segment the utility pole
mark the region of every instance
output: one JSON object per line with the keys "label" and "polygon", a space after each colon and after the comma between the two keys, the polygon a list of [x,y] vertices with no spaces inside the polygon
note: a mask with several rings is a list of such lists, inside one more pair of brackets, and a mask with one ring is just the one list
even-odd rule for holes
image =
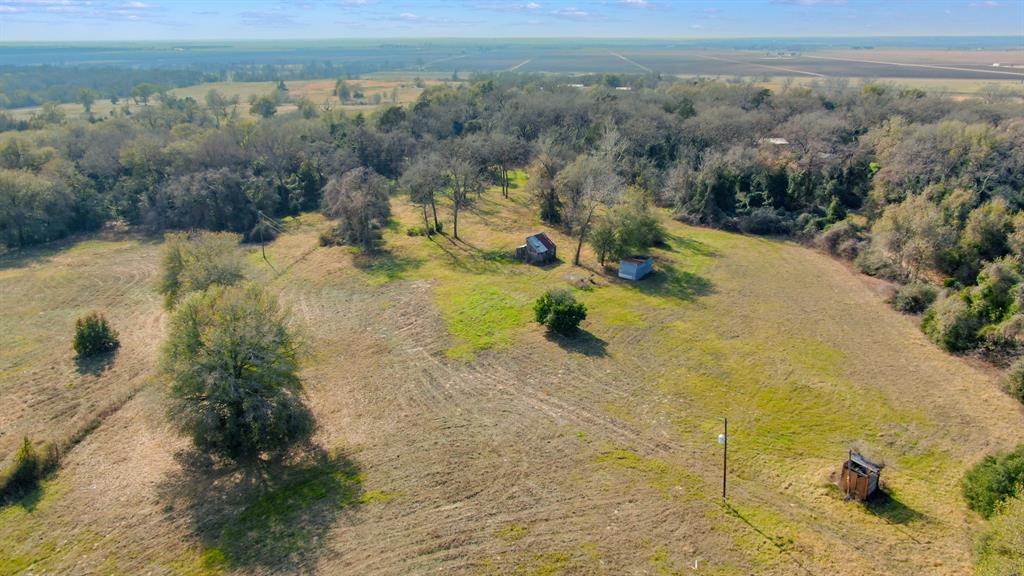
{"label": "utility pole", "polygon": [[724,429],[722,434],[719,437],[719,443],[723,445],[723,457],[722,480],[722,497],[724,501],[727,497],[727,468],[728,446],[728,422],[727,418],[723,418]]}

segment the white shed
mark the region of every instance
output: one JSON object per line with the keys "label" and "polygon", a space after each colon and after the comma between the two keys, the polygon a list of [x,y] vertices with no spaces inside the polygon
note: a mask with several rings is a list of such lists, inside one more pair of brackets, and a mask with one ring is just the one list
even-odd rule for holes
{"label": "white shed", "polygon": [[640,280],[653,270],[653,258],[648,255],[637,255],[624,258],[620,261],[618,273],[618,277],[632,280]]}

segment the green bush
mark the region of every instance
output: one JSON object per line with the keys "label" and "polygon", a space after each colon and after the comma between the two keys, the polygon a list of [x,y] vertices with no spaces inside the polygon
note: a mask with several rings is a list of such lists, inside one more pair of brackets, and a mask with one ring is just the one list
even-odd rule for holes
{"label": "green bush", "polygon": [[938,300],[927,311],[922,322],[922,329],[931,340],[948,351],[955,352],[961,352],[973,348],[978,342],[978,331],[982,325],[982,320],[970,306],[961,293],[957,293]]}
{"label": "green bush", "polygon": [[1004,386],[1009,394],[1024,403],[1024,358],[1020,358],[1013,363],[1007,375]]}
{"label": "green bush", "polygon": [[36,486],[43,472],[43,464],[39,454],[29,439],[25,437],[21,446],[15,456],[13,464],[3,479],[0,479],[0,499],[15,497],[29,491]]}
{"label": "green bush", "polygon": [[966,473],[961,483],[962,493],[969,507],[988,519],[1004,501],[1020,493],[1024,482],[1024,444],[1011,453],[988,456]]}
{"label": "green bush", "polygon": [[901,270],[888,258],[879,250],[869,244],[868,246],[858,252],[853,262],[861,272],[870,276],[894,280],[901,280],[905,276]]}
{"label": "green bush", "polygon": [[784,219],[780,212],[770,207],[762,206],[751,211],[750,213],[739,218],[738,223],[738,227],[743,233],[762,235],[769,235],[788,234],[791,230],[790,222]]}
{"label": "green bush", "polygon": [[999,513],[992,516],[988,524],[977,540],[974,575],[983,576],[1002,576],[1024,573],[1024,498],[1016,497],[1006,501],[1000,506]]}
{"label": "green bush", "polygon": [[117,332],[112,329],[106,319],[101,315],[95,312],[91,312],[77,320],[73,342],[73,348],[79,358],[85,358],[110,352],[116,349],[119,345]]}
{"label": "green bush", "polygon": [[584,304],[577,302],[574,296],[566,290],[559,289],[548,291],[535,302],[534,306],[535,318],[537,322],[546,326],[553,332],[563,335],[571,335],[576,333],[580,324],[586,317],[586,308]]}
{"label": "green bush", "polygon": [[841,257],[850,260],[856,258],[864,241],[864,235],[860,228],[848,220],[842,220],[829,226],[816,237],[815,241],[818,246],[832,255]]}
{"label": "green bush", "polygon": [[893,307],[898,311],[911,314],[919,314],[925,311],[935,300],[938,294],[938,290],[934,287],[930,285],[922,283],[911,283],[900,287],[892,300]]}

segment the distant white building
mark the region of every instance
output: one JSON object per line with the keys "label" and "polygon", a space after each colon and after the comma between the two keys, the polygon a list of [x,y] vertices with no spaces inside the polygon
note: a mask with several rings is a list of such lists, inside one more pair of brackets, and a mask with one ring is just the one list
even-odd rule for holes
{"label": "distant white building", "polygon": [[766,142],[775,145],[788,145],[789,141],[783,138],[778,138],[772,137],[774,138],[768,138],[762,139],[762,142]]}

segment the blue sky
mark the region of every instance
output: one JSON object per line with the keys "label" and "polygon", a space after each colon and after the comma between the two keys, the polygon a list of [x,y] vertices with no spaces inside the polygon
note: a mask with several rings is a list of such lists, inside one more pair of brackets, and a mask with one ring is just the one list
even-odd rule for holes
{"label": "blue sky", "polygon": [[668,37],[691,38],[793,36],[938,35],[1024,35],[1024,0],[738,0],[717,2],[670,0],[383,0],[230,0],[224,1],[156,0],[0,0],[0,41],[18,41],[240,39],[289,39],[395,37]]}

